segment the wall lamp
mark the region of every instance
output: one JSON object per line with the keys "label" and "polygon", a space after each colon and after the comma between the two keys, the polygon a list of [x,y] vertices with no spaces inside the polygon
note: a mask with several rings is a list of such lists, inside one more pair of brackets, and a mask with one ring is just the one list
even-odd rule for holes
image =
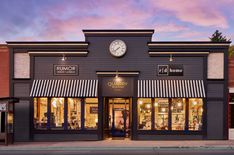
{"label": "wall lamp", "polygon": [[61,60],[64,61],[67,59],[65,56],[64,52]]}
{"label": "wall lamp", "polygon": [[116,82],[120,82],[121,80],[120,76],[119,78],[118,70],[116,71],[115,80]]}
{"label": "wall lamp", "polygon": [[170,56],[169,61],[172,62],[173,60],[172,54],[170,54]]}
{"label": "wall lamp", "polygon": [[116,72],[116,74],[115,78],[118,78],[119,77],[118,73],[118,69]]}

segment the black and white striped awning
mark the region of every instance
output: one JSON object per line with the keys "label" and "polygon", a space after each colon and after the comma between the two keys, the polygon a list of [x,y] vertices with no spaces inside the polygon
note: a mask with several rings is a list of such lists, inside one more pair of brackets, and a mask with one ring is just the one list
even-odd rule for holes
{"label": "black and white striped awning", "polygon": [[33,83],[30,95],[32,97],[97,97],[98,89],[98,80],[34,80]]}
{"label": "black and white striped awning", "polygon": [[205,98],[206,95],[205,94],[204,84],[203,80],[138,80],[138,97],[147,98],[147,97],[164,98],[171,98],[175,97],[188,98]]}

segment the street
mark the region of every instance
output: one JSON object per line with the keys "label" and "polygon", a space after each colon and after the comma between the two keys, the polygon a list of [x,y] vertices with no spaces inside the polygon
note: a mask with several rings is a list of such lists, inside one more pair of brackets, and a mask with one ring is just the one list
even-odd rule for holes
{"label": "street", "polygon": [[85,150],[53,150],[41,150],[35,151],[37,150],[30,151],[20,150],[6,151],[2,151],[1,150],[0,155],[48,155],[74,155],[120,155],[172,155],[170,154],[177,155],[232,155],[234,154],[234,150],[232,149],[226,149],[228,150],[223,149],[217,150],[218,149],[206,150],[182,150],[178,149],[172,150],[174,149],[162,150],[157,150],[153,149],[151,150],[147,149],[145,150],[135,150],[137,151],[131,150]]}

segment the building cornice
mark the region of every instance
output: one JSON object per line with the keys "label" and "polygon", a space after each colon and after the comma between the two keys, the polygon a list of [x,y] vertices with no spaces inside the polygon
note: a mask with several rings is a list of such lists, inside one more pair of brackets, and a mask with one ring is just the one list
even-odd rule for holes
{"label": "building cornice", "polygon": [[8,46],[87,46],[90,44],[87,42],[58,42],[60,41],[52,42],[51,41],[45,42],[46,41],[40,42],[41,41],[35,42],[27,42],[21,41],[23,42],[15,41],[8,41],[6,42]]}

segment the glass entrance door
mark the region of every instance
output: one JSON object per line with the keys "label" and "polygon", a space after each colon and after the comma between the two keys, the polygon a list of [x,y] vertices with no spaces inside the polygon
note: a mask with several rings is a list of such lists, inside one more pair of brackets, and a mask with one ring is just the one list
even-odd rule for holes
{"label": "glass entrance door", "polygon": [[130,99],[128,98],[110,98],[108,99],[109,115],[109,127],[110,133],[112,137],[125,137],[129,135],[129,120],[130,122],[129,115],[129,107]]}

